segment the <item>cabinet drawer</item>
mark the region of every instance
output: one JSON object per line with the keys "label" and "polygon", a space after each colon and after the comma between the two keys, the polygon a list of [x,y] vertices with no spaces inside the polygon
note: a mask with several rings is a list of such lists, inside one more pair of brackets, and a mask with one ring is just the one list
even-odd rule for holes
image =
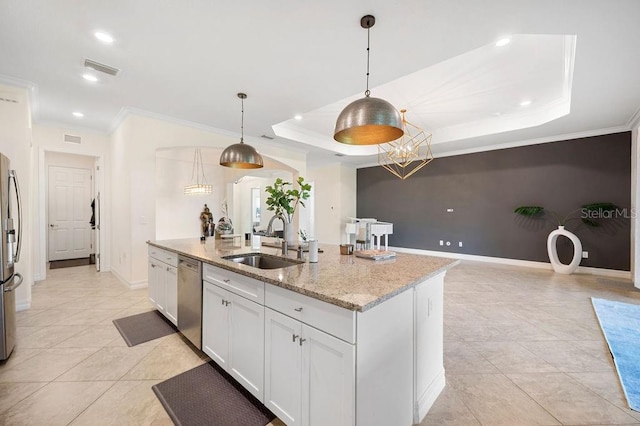
{"label": "cabinet drawer", "polygon": [[204,264],[203,273],[203,280],[211,282],[231,292],[260,304],[264,304],[264,283],[258,280],[220,268],[208,264]]}
{"label": "cabinet drawer", "polygon": [[265,305],[268,307],[316,328],[350,343],[355,343],[355,312],[270,284],[265,284]]}
{"label": "cabinet drawer", "polygon": [[160,261],[172,266],[177,267],[178,265],[178,258],[177,254],[169,251],[158,248],[154,246],[149,246],[148,251],[149,257]]}

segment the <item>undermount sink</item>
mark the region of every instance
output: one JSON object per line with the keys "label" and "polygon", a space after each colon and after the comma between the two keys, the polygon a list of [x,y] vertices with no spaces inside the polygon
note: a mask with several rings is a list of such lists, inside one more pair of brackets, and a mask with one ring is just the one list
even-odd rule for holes
{"label": "undermount sink", "polygon": [[221,257],[224,259],[243,264],[260,269],[276,269],[299,265],[304,263],[303,261],[267,255],[259,253],[246,253],[248,254],[243,254]]}

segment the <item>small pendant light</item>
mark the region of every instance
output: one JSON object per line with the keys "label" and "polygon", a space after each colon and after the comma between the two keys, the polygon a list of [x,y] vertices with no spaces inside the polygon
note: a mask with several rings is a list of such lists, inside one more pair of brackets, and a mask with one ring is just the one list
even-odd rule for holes
{"label": "small pendant light", "polygon": [[337,142],[355,145],[371,145],[385,143],[398,139],[404,134],[401,115],[392,104],[382,99],[370,97],[369,82],[370,29],[375,23],[375,16],[367,15],[361,18],[361,27],[367,29],[367,73],[365,97],[349,104],[340,114],[337,120],[334,134],[334,138]]}
{"label": "small pendant light", "polygon": [[242,107],[241,130],[241,137],[240,142],[229,146],[223,151],[220,157],[220,165],[232,168],[248,169],[263,168],[263,159],[259,153],[251,146],[244,143],[244,100],[248,96],[244,93],[238,93],[237,96],[241,99]]}

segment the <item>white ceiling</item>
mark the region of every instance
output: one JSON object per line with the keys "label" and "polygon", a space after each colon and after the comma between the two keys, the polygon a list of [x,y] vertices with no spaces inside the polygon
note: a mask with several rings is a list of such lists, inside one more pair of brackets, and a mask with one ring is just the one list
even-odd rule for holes
{"label": "white ceiling", "polygon": [[[359,25],[361,15],[375,14],[377,22],[371,30],[371,95],[395,99],[394,91],[399,93],[397,108],[407,108],[410,121],[434,131],[434,155],[493,147],[520,141],[540,142],[562,135],[585,134],[628,129],[640,106],[640,29],[640,0],[493,0],[489,1],[465,0],[350,1],[326,0],[319,2],[284,0],[243,2],[130,0],[97,1],[0,0],[0,74],[5,82],[28,81],[36,86],[34,121],[110,133],[123,108],[141,110],[228,131],[240,132],[240,102],[235,94],[241,90],[249,95],[245,103],[245,133],[258,149],[272,143],[310,152],[313,162],[335,157],[331,139],[333,115],[350,100],[361,96],[364,89],[366,33]],[[456,70],[454,59],[475,57],[485,70],[480,81],[493,69],[500,84],[483,93],[461,89],[475,68],[467,65],[454,79],[428,84],[437,70]],[[280,138],[273,141],[250,138],[274,134],[271,126],[289,121],[296,113],[306,117],[294,125],[322,135],[327,142],[316,146]],[[575,50],[570,67],[545,54],[557,48],[527,36],[574,36]],[[100,81],[92,84],[83,80],[85,57],[122,69],[117,78],[99,74]],[[519,53],[513,60],[530,65],[527,76],[496,56],[494,42],[505,35],[516,35],[506,48]],[[569,82],[564,114],[548,114],[547,89]],[[524,115],[516,106],[525,96],[533,99],[523,126],[506,125],[510,114]],[[103,45],[92,36],[95,30],[107,31],[117,39],[113,45]],[[572,68],[572,75],[549,79],[548,74]],[[366,157],[341,157],[341,161],[360,163],[372,160]],[[517,50],[517,41],[528,42],[527,50]],[[315,116],[316,124],[305,128],[304,121]],[[79,120],[70,113],[81,110],[86,116]],[[489,110],[503,115],[486,117]],[[317,114],[330,110],[321,120]]]}

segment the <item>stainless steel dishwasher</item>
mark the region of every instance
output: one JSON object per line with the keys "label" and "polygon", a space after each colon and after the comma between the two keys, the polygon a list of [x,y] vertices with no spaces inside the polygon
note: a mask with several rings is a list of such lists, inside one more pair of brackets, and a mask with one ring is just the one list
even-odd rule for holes
{"label": "stainless steel dishwasher", "polygon": [[178,307],[178,330],[201,351],[202,345],[202,263],[188,257],[178,256]]}

